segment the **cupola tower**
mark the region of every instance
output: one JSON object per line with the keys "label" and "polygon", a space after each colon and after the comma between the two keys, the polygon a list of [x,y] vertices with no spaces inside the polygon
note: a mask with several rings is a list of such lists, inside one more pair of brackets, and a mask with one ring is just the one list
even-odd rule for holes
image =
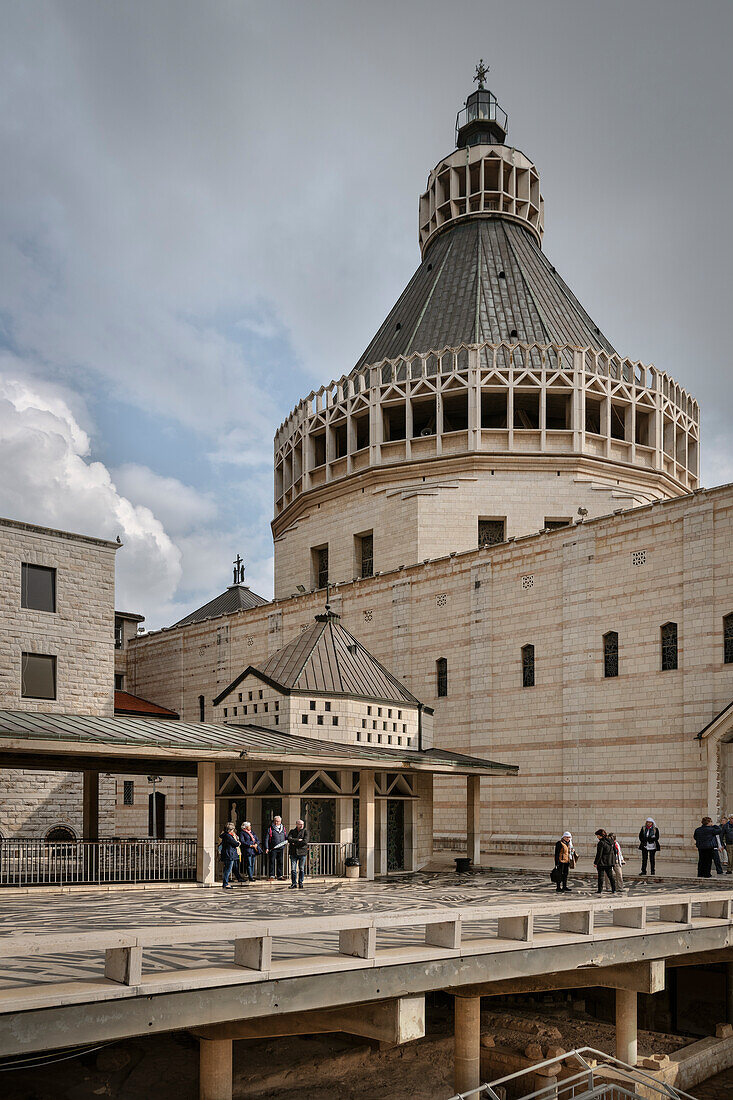
{"label": "cupola tower", "polygon": [[543,253],[544,209],[538,169],[523,152],[507,143],[508,117],[486,84],[487,69],[481,61],[476,71],[477,84],[456,118],[456,147],[431,170],[419,204],[420,265],[352,370],[300,401],[275,436],[275,596],[396,569],[453,552],[488,547],[504,540],[693,490],[699,483],[699,410],[696,401],[662,371],[619,355]]}

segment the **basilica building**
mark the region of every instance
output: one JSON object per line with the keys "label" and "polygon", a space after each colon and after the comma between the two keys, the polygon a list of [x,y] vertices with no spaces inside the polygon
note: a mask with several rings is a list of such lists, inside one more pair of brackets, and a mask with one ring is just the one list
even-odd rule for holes
{"label": "basilica building", "polygon": [[[581,854],[589,852],[595,828],[605,826],[631,845],[646,817],[656,818],[669,856],[691,858],[691,832],[703,814],[733,810],[733,486],[704,490],[699,483],[700,411],[694,398],[663,370],[624,356],[596,325],[542,250],[545,210],[537,166],[508,141],[508,117],[481,78],[456,119],[455,147],[430,170],[419,204],[419,267],[355,365],[298,403],[274,434],[274,600],[265,600],[247,587],[239,558],[230,587],[165,630],[141,633],[139,615],[122,616],[114,670],[121,706],[158,707],[157,721],[227,731],[275,758],[267,767],[235,760],[217,773],[218,823],[245,813],[262,828],[276,812],[308,812],[324,841],[358,835],[359,791],[355,761],[379,760],[376,869],[417,867],[430,856],[430,828],[438,845],[492,852],[545,852],[566,827],[572,830]],[[195,786],[184,779],[176,793],[178,831],[195,830]],[[121,779],[110,814],[119,824],[126,812]],[[476,819],[466,817],[466,775]],[[486,775],[480,804],[473,780]]]}

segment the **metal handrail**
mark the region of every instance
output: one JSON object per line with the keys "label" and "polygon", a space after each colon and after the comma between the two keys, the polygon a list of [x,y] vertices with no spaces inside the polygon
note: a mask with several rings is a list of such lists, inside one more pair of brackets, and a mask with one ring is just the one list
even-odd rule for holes
{"label": "metal handrail", "polygon": [[[563,1100],[564,1095],[569,1100],[589,1100],[606,1095],[615,1100],[614,1094],[602,1091],[617,1088],[616,1097],[636,1097],[636,1092],[629,1093],[624,1087],[624,1082],[640,1083],[668,1100],[695,1100],[691,1095],[664,1082],[646,1072],[594,1048],[582,1046],[560,1057],[550,1058],[482,1085],[475,1089],[454,1095],[450,1100],[501,1100],[501,1096],[496,1090],[510,1082],[516,1082],[521,1078],[542,1069],[557,1066],[571,1058],[575,1058],[583,1067],[579,1072],[557,1084],[550,1084],[523,1095],[522,1100],[540,1100],[544,1097],[554,1100]],[[596,1077],[603,1074],[604,1070],[619,1074],[621,1078],[620,1082],[608,1081],[596,1081]],[[596,1065],[590,1065],[585,1055],[600,1060]],[[584,1092],[580,1093],[575,1091],[576,1084],[585,1084]]]}
{"label": "metal handrail", "polygon": [[0,886],[23,887],[41,885],[97,885],[111,883],[166,882],[194,881],[196,877],[197,841],[192,838],[156,838],[49,841],[38,838],[2,838],[0,842]]}

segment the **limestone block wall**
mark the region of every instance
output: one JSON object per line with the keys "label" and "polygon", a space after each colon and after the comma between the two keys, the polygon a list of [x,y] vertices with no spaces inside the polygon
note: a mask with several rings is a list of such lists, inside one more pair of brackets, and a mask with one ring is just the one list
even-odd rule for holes
{"label": "limestone block wall", "polygon": [[[519,765],[519,776],[482,780],[484,846],[494,850],[547,850],[560,829],[571,828],[589,865],[593,832],[600,825],[614,830],[630,845],[648,813],[657,819],[666,853],[691,854],[691,834],[701,815],[724,807],[708,804],[705,751],[694,737],[733,697],[733,666],[723,662],[723,616],[733,611],[733,487],[723,486],[490,548],[462,553],[336,587],[330,601],[346,627],[425,703],[435,708],[434,737],[437,746]],[[242,669],[291,639],[322,610],[323,594],[313,592],[209,623],[144,636],[131,643],[132,690],[180,711],[182,719],[197,720],[200,693],[208,702]],[[465,834],[465,781],[435,780],[435,835],[456,838]],[[660,627],[669,620],[678,624],[679,669],[661,672]],[[612,629],[619,634],[619,676],[610,680],[603,676],[603,634]],[[521,646],[535,645],[536,686],[522,687]],[[448,695],[437,698],[436,659],[448,660]]]}
{"label": "limestone block wall", "polygon": [[[144,775],[114,775],[110,781],[110,797],[103,812],[100,804],[100,835],[122,838],[139,838],[148,836],[148,807],[152,786]],[[197,785],[195,779],[187,777],[164,777],[156,786],[156,790],[165,795],[165,837],[196,837],[196,807]],[[125,781],[132,783],[132,804],[126,805],[124,801]]]}
{"label": "limestone block wall", "polygon": [[302,584],[307,590],[317,586],[313,563],[313,548],[328,546],[329,582],[344,583],[359,575],[358,538],[367,531],[373,534],[374,572],[388,572],[420,561],[478,547],[478,519],[503,520],[507,539],[542,530],[548,521],[573,520],[581,507],[592,517],[648,502],[664,495],[658,480],[631,470],[626,478],[616,467],[611,471],[585,462],[560,458],[538,470],[536,460],[528,459],[526,465],[516,457],[467,458],[422,467],[411,476],[392,470],[336,492],[323,491],[322,498],[304,502],[296,519],[274,540],[276,597],[288,598]]}
{"label": "limestone block wall", "polygon": [[[82,839],[82,775],[78,773],[32,771],[19,769],[4,769],[0,774],[0,837],[7,839],[15,838],[36,839],[45,837],[51,829],[60,826],[70,829],[77,839]],[[114,779],[108,776],[100,776],[99,793],[100,817],[100,836],[115,836],[113,825],[115,798]]]}
{"label": "limestone block wall", "polygon": [[[114,651],[114,571],[116,544],[0,519],[0,708],[101,715],[113,715]],[[53,700],[24,699],[21,694],[21,655],[23,651],[57,656],[57,698]],[[56,613],[21,608],[21,567],[24,562],[56,569]]]}

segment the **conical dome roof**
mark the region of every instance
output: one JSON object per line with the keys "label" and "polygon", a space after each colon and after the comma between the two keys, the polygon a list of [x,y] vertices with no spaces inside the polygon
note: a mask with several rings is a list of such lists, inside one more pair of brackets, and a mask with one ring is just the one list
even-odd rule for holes
{"label": "conical dome roof", "polygon": [[497,216],[491,218],[479,217],[450,226],[434,240],[413,277],[359,360],[358,367],[385,359],[467,344],[508,341],[555,343],[598,348],[613,354],[613,347],[544,255],[531,232],[516,222]]}

